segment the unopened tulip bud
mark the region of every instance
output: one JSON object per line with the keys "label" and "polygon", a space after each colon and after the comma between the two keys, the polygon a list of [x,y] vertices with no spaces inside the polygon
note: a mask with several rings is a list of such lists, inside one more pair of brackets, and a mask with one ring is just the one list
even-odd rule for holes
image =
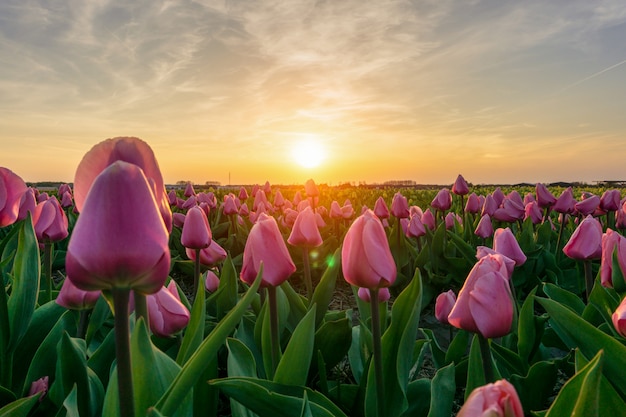
{"label": "unopened tulip bud", "polygon": [[461,174],[459,174],[452,187],[452,191],[454,194],[461,195],[465,195],[469,193],[469,188],[467,183]]}
{"label": "unopened tulip bud", "polygon": [[602,252],[602,227],[598,220],[589,214],[578,226],[565,246],[564,245],[563,251],[568,257],[579,260],[596,259],[601,258]]}
{"label": "unopened tulip bud", "polygon": [[28,190],[22,178],[17,175],[7,168],[0,167],[0,227],[4,227],[14,223],[18,218],[20,203],[23,194]]}
{"label": "unopened tulip bud", "polygon": [[506,380],[503,379],[477,388],[471,392],[457,416],[458,417],[524,417],[524,413],[522,405],[514,386]]}
{"label": "unopened tulip bud", "polygon": [[456,297],[455,293],[451,289],[449,291],[442,293],[436,298],[435,305],[435,316],[440,323],[448,324],[448,317],[456,301]]}

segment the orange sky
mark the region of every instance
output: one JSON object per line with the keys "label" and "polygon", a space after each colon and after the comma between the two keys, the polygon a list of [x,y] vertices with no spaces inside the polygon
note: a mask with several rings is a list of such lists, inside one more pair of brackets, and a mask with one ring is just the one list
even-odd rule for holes
{"label": "orange sky", "polygon": [[[623,167],[626,160],[626,42],[626,11],[621,0],[500,2],[495,0],[464,2],[445,1],[327,2],[261,0],[254,2],[183,0],[179,1],[95,2],[52,8],[42,1],[0,3],[0,165],[10,168],[28,181],[71,181],[81,156],[99,141],[116,136],[137,136],[152,145],[167,183],[183,180],[240,184],[265,183],[302,183],[310,177],[319,183],[402,180],[450,185],[460,172],[471,183],[625,180]],[[318,167],[305,169],[293,159],[293,146],[305,139],[319,144],[326,157]]]}

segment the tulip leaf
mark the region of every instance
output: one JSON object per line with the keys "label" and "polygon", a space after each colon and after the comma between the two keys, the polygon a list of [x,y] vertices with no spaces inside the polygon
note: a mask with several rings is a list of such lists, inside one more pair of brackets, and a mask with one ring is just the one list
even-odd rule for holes
{"label": "tulip leaf", "polygon": [[[600,383],[602,375],[603,360],[603,355],[600,350],[593,359],[564,385],[548,411],[545,417],[579,416],[592,417],[599,417],[608,414],[601,414],[599,411],[599,405]],[[616,410],[610,410],[612,413]]]}
{"label": "tulip leaf", "polygon": [[103,325],[112,315],[110,307],[105,298],[101,296],[98,299],[89,317],[89,322],[85,338],[88,347],[90,346],[91,342],[99,331],[101,330]]}
{"label": "tulip leaf", "polygon": [[460,328],[450,343],[447,350],[445,354],[445,364],[449,364],[453,362],[457,363],[460,362],[465,355],[467,351],[468,344],[470,339],[470,333]]}
{"label": "tulip leaf", "polygon": [[476,263],[476,248],[471,245],[467,242],[460,236],[454,233],[447,233],[451,241],[468,264],[472,265]]}
{"label": "tulip leaf", "polygon": [[[227,367],[228,377],[256,377],[256,365],[254,355],[242,341],[230,337],[226,342],[226,346],[228,350]],[[235,417],[256,417],[256,414],[249,410],[234,399],[230,397],[231,414]]]}
{"label": "tulip leaf", "polygon": [[286,323],[287,327],[290,331],[294,330],[305,315],[307,311],[307,308],[303,299],[301,295],[296,292],[290,284],[289,281],[284,281],[280,286],[289,304],[289,313],[288,318]]}
{"label": "tulip leaf", "polygon": [[361,340],[361,334],[362,326],[353,326],[351,330],[351,345],[348,351],[348,359],[353,377],[357,383],[360,383],[364,370],[364,366],[366,355],[363,349],[364,345]]}
{"label": "tulip leaf", "polygon": [[547,317],[540,318],[534,315],[534,297],[537,288],[535,287],[529,294],[525,300],[519,312],[518,327],[518,335],[517,348],[522,362],[527,369],[528,364],[538,350],[540,345],[541,339],[543,335],[544,325]]}
{"label": "tulip leaf", "polygon": [[[314,352],[318,352],[324,362],[325,370],[333,368],[345,357],[349,350],[352,342],[352,330],[348,318],[345,317],[340,319],[331,321],[325,321],[319,329],[315,333]],[[317,359],[314,355],[311,369],[315,372],[318,368]]]}
{"label": "tulip leaf", "polygon": [[562,288],[556,285],[550,283],[546,283],[543,287],[544,293],[550,297],[550,299],[554,300],[558,302],[562,305],[568,308],[580,316],[582,315],[585,308],[585,305],[579,297],[573,293]]}
{"label": "tulip leaf", "polygon": [[400,224],[399,220],[394,222],[388,241],[389,241],[389,247],[393,257],[396,263],[397,270],[400,271],[404,266],[408,264],[409,260],[409,252],[407,247],[407,243],[403,228]]}
{"label": "tulip leaf", "polygon": [[0,417],[28,417],[33,409],[39,402],[39,394],[38,394],[27,397],[21,398],[4,406],[5,407],[0,408]]}
{"label": "tulip leaf", "polygon": [[597,281],[593,288],[589,298],[588,304],[586,310],[582,313],[583,318],[587,319],[592,315],[592,311],[596,310],[605,322],[610,324],[613,328],[612,319],[612,315],[619,305],[621,300],[619,294],[613,289],[604,287]]}
{"label": "tulip leaf", "polygon": [[58,407],[62,405],[64,400],[70,393],[76,384],[82,392],[77,394],[77,405],[79,409],[79,415],[88,416],[89,386],[85,354],[86,350],[84,339],[73,339],[64,331],[57,345],[57,358],[56,370],[54,383],[50,385],[49,396]]}
{"label": "tulip leaf", "polygon": [[236,400],[260,416],[289,417],[294,416],[294,410],[302,410],[305,392],[306,392],[312,417],[347,417],[345,413],[330,400],[320,393],[305,387],[279,384],[263,379],[241,377],[233,378],[229,377],[208,382],[218,388],[226,395]]}
{"label": "tulip leaf", "polygon": [[98,347],[90,356],[87,363],[90,368],[94,370],[94,371],[102,382],[104,386],[107,386],[109,381],[111,366],[115,359],[116,354],[115,351],[115,331],[109,331],[104,338]]}
{"label": "tulip leaf", "polygon": [[17,249],[13,263],[13,277],[11,293],[7,303],[10,328],[10,337],[7,351],[13,352],[26,332],[36,306],[39,289],[40,269],[40,257],[38,244],[30,214],[19,226]]}
{"label": "tulip leaf", "polygon": [[303,396],[303,400],[302,409],[300,415],[300,417],[313,417],[313,416],[308,398],[307,392],[305,391]]}
{"label": "tulip leaf", "polygon": [[[488,381],[485,375],[484,358],[481,353],[480,343],[479,338],[483,336],[475,333],[470,347],[469,360],[467,374],[467,380],[465,394],[465,400],[469,396],[474,389],[485,384],[493,381]],[[491,360],[495,380],[501,379],[501,376],[492,356],[492,344],[489,342],[489,356],[488,360]]]}
{"label": "tulip leaf", "polygon": [[185,364],[169,387],[165,394],[161,397],[156,407],[163,415],[171,415],[176,409],[199,379],[207,366],[217,355],[219,349],[238,324],[254,298],[257,296],[258,289],[262,280],[262,267],[261,267],[253,285],[250,287],[234,308],[230,310],[205,339],[195,352]]}
{"label": "tulip leaf", "polygon": [[305,385],[309,371],[312,357],[315,337],[315,309],[311,309],[305,316],[295,329],[281,358],[274,375],[274,382],[287,385]]}
{"label": "tulip leaf", "polygon": [[452,411],[456,389],[455,376],[455,365],[452,363],[439,369],[432,380],[431,385],[431,390],[430,409],[428,413],[428,417],[447,417],[452,415]]}
{"label": "tulip leaf", "polygon": [[626,397],[626,375],[623,371],[626,367],[626,346],[576,315],[573,311],[554,300],[536,297],[536,299],[544,308],[550,316],[549,322],[551,326],[567,346],[572,349],[578,347],[583,355],[587,358],[593,358],[600,350],[604,350],[605,360],[604,372],[606,376],[620,392],[621,395]]}
{"label": "tulip leaf", "polygon": [[220,275],[220,283],[218,288],[219,296],[215,299],[217,310],[217,317],[220,319],[237,304],[238,285],[239,279],[230,254],[228,254],[227,258],[224,260]]}
{"label": "tulip leaf", "polygon": [[203,279],[200,277],[192,307],[189,322],[186,328],[182,343],[176,359],[177,363],[182,366],[186,363],[200,345],[204,337],[206,311],[205,302],[205,288]]}
{"label": "tulip leaf", "polygon": [[[383,385],[385,392],[385,408],[389,416],[400,416],[408,407],[408,401],[406,397],[406,392],[411,369],[414,365],[413,355],[421,308],[422,285],[420,272],[417,268],[415,274],[410,284],[402,291],[393,304],[391,324],[382,336]],[[375,370],[373,364],[368,371],[367,379],[365,410],[366,416],[376,415],[377,410],[377,396],[375,382]]]}
{"label": "tulip leaf", "polygon": [[334,252],[334,253],[331,259],[327,264],[328,265],[317,286],[316,286],[310,301],[310,306],[314,305],[317,310],[316,315],[316,327],[318,327],[324,318],[326,312],[334,294],[338,273],[341,267],[341,247]]}
{"label": "tulip leaf", "polygon": [[71,391],[64,400],[62,405],[65,410],[65,417],[80,417],[81,415],[78,408],[78,391],[77,386],[78,385],[74,384]]}
{"label": "tulip leaf", "polygon": [[626,281],[619,261],[618,246],[613,249],[612,260],[612,274],[611,281],[614,289],[621,293],[626,292]]}
{"label": "tulip leaf", "polygon": [[558,369],[554,361],[543,361],[535,363],[531,366],[526,376],[512,375],[509,381],[514,385],[522,403],[525,409],[534,410],[541,409],[545,404],[550,396],[557,381],[557,375]]}
{"label": "tulip leaf", "polygon": [[[410,382],[407,387],[407,397],[409,404],[408,408],[401,415],[401,417],[426,417],[429,411],[431,398],[434,394],[431,380],[426,378],[423,378]],[[449,417],[452,414],[448,413],[445,417]]]}
{"label": "tulip leaf", "polygon": [[[613,386],[609,382],[603,374],[601,377],[598,397],[599,411],[599,415],[602,416],[611,415],[614,410],[621,410],[626,409],[626,403],[619,395]],[[579,350],[576,350],[575,360],[576,362],[576,369],[582,370],[590,362],[581,354]]]}

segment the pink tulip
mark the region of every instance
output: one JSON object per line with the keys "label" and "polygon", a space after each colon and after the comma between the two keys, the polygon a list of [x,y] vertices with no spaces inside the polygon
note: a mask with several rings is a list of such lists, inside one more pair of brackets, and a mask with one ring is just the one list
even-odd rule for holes
{"label": "pink tulip", "polygon": [[37,205],[33,213],[33,223],[38,241],[41,243],[50,242],[57,242],[65,239],[68,235],[68,220],[56,197],[52,197],[47,200]]}
{"label": "pink tulip", "polygon": [[480,198],[474,193],[471,193],[468,198],[467,202],[464,209],[465,212],[470,213],[476,214],[480,213],[481,209],[482,206],[480,202]]}
{"label": "pink tulip", "polygon": [[65,191],[61,196],[61,205],[63,208],[67,208],[73,206],[73,203],[72,196],[69,192]]}
{"label": "pink tulip", "polygon": [[462,224],[462,218],[459,217],[456,213],[450,212],[445,216],[445,221],[446,229],[453,229],[456,223]]}
{"label": "pink tulip", "polygon": [[626,229],[626,212],[623,206],[621,208],[616,211],[616,217],[615,221],[616,221],[615,227],[619,229]]}
{"label": "pink tulip", "polygon": [[410,218],[410,213],[407,199],[400,192],[396,192],[393,197],[391,208],[391,213],[394,217],[399,218]]}
{"label": "pink tulip", "polygon": [[181,242],[184,247],[192,249],[200,249],[208,247],[211,243],[212,236],[207,217],[204,212],[200,207],[194,206],[187,212],[184,224],[182,229]]}
{"label": "pink tulip", "polygon": [[239,215],[243,217],[245,217],[249,216],[249,209],[246,203],[242,203],[239,209]]}
{"label": "pink tulip", "polygon": [[298,218],[299,212],[295,210],[291,209],[286,209],[282,217],[282,225],[288,228],[293,228],[297,218]]}
{"label": "pink tulip", "polygon": [[29,187],[23,194],[20,200],[19,209],[17,220],[22,220],[26,218],[28,213],[30,212],[32,217],[34,211],[37,204],[35,196],[34,188]]}
{"label": "pink tulip", "polygon": [[[317,227],[320,229],[326,227],[326,223],[322,215],[316,209],[315,215]],[[319,208],[323,208],[323,205],[322,207]]]}
{"label": "pink tulip", "polygon": [[499,205],[492,195],[487,195],[485,198],[482,209],[481,214],[483,216],[486,214],[492,217],[496,211],[499,207]]}
{"label": "pink tulip", "polygon": [[341,207],[338,202],[335,199],[331,204],[330,206],[329,217],[333,219],[342,219],[343,217]]}
{"label": "pink tulip", "polygon": [[419,215],[413,215],[410,219],[407,228],[406,234],[410,237],[418,237],[426,235],[426,230],[421,220]]}
{"label": "pink tulip", "polygon": [[238,196],[238,197],[240,201],[244,201],[248,198],[248,194],[246,189],[242,186],[240,189]]}
{"label": "pink tulip", "polygon": [[[225,260],[227,256],[227,252],[216,242],[212,240],[209,246],[201,249],[200,252],[200,264],[207,266],[212,266],[216,265]],[[186,248],[185,252],[188,258],[195,262],[196,259],[196,251],[193,249]]]}
{"label": "pink tulip", "polygon": [[175,227],[182,228],[184,224],[185,220],[186,217],[184,213],[176,212],[174,213],[173,214],[173,224]]}
{"label": "pink tulip", "polygon": [[29,397],[34,395],[39,394],[39,402],[41,402],[48,391],[49,387],[49,376],[44,376],[36,380],[31,383],[28,394]]}
{"label": "pink tulip", "polygon": [[74,200],[77,211],[82,212],[89,191],[96,178],[106,167],[119,160],[134,164],[141,168],[150,185],[150,189],[153,193],[162,218],[167,230],[171,232],[172,222],[172,214],[166,192],[161,172],[153,152],[147,143],[135,137],[118,137],[116,138],[108,139],[95,145],[91,150],[86,153],[77,168],[74,180]]}
{"label": "pink tulip", "polygon": [[253,211],[258,211],[261,204],[266,207],[269,205],[266,194],[263,190],[260,190],[256,193],[253,205]]}
{"label": "pink tulip", "polygon": [[[530,192],[527,192],[524,197],[523,202],[525,206],[529,203],[534,202],[536,203],[537,201],[535,198],[534,194]],[[555,200],[556,202],[556,197]]]}
{"label": "pink tulip", "polygon": [[36,197],[37,203],[44,202],[49,198],[49,194],[46,192],[45,192],[38,194]]}
{"label": "pink tulip", "polygon": [[285,205],[285,200],[280,190],[277,190],[274,196],[274,201],[273,203],[274,207],[279,208],[279,209]]}
{"label": "pink tulip", "polygon": [[603,194],[600,199],[600,208],[605,211],[614,211],[618,210],[621,206],[621,198],[620,191],[616,189],[611,190],[606,190]]}
{"label": "pink tulip", "polygon": [[433,214],[430,209],[426,209],[423,214],[421,218],[421,221],[425,227],[432,231],[435,230],[436,225],[435,218]]}
{"label": "pink tulip", "polygon": [[165,338],[170,337],[177,333],[186,327],[190,319],[190,314],[188,310],[181,302],[175,282],[171,281],[169,287],[163,287],[156,293],[146,297],[149,319],[150,330],[157,336]]}
{"label": "pink tulip", "polygon": [[457,417],[524,417],[524,412],[518,395],[513,385],[504,379],[474,389],[457,415]]}
{"label": "pink tulip", "polygon": [[484,246],[477,246],[476,251],[476,259],[479,260],[484,257],[488,255],[496,255],[496,254],[501,256],[508,273],[509,277],[512,276],[516,264],[515,261],[500,253],[491,248]]}
{"label": "pink tulip", "polygon": [[233,196],[229,194],[225,196],[225,198],[223,208],[223,213],[226,215],[231,215],[238,214],[239,209],[238,209],[234,196]]}
{"label": "pink tulip", "polygon": [[354,210],[352,205],[351,205],[349,201],[345,201],[347,202],[341,207],[341,211],[343,219],[347,220],[352,218],[354,214]]}
{"label": "pink tulip", "polygon": [[445,211],[450,209],[452,204],[452,196],[450,192],[447,188],[442,188],[431,202],[431,206],[436,209],[441,211]]}
{"label": "pink tulip", "polygon": [[24,182],[21,177],[20,177],[7,168],[0,167],[0,227],[4,227],[12,224],[17,220],[19,212],[20,202],[23,195],[27,190],[26,184]]}
{"label": "pink tulip", "polygon": [[374,210],[373,210],[377,217],[382,220],[383,219],[389,218],[390,214],[389,210],[382,196],[380,196],[376,201],[374,206]]}
{"label": "pink tulip", "polygon": [[474,234],[482,238],[487,238],[493,235],[494,231],[490,216],[486,214],[481,217],[481,218],[474,232]]}
{"label": "pink tulip", "polygon": [[70,197],[72,194],[72,190],[69,184],[65,183],[63,183],[58,187],[58,191],[57,193],[58,195],[62,195],[66,192],[70,193]]}
{"label": "pink tulip", "polygon": [[589,214],[578,226],[562,250],[569,258],[581,260],[596,259],[601,258],[602,252],[602,227],[599,221]]}
{"label": "pink tulip", "polygon": [[320,246],[323,242],[321,235],[318,228],[316,216],[311,207],[307,207],[298,214],[287,242],[294,246],[311,248]]}
{"label": "pink tulip", "polygon": [[171,206],[176,205],[178,198],[178,197],[175,190],[171,190],[167,195],[168,202]]}
{"label": "pink tulip", "polygon": [[300,191],[297,191],[294,196],[293,200],[292,201],[293,205],[296,206],[303,200],[301,195]]}
{"label": "pink tulip", "polygon": [[211,293],[215,292],[219,288],[220,280],[219,278],[214,271],[210,270],[207,270],[205,277],[205,290]]}
{"label": "pink tulip", "polygon": [[[359,288],[357,292],[358,297],[365,302],[370,303],[371,301],[371,293],[369,289],[365,288]],[[378,299],[379,303],[385,302],[390,299],[390,292],[388,288],[383,287],[379,289],[378,294]]]}
{"label": "pink tulip", "polygon": [[368,210],[354,221],[345,235],[342,250],[342,270],[346,281],[355,286],[370,289],[388,287],[395,281],[397,272],[395,262],[392,256],[384,229],[380,221],[373,211]]}
{"label": "pink tulip", "polygon": [[576,201],[573,196],[573,192],[571,187],[569,187],[563,191],[557,200],[552,209],[557,212],[570,214],[574,213]]}
{"label": "pink tulip", "polygon": [[599,207],[600,203],[600,197],[594,195],[590,195],[575,204],[575,210],[583,216],[586,216],[594,213],[595,210]]}
{"label": "pink tulip", "polygon": [[461,174],[459,174],[452,187],[452,191],[454,194],[461,195],[467,195],[469,192],[469,188],[467,183],[464,178]]}
{"label": "pink tulip", "polygon": [[184,196],[187,197],[195,196],[196,194],[193,184],[191,182],[187,182],[186,187],[184,192]]}
{"label": "pink tulip", "polygon": [[310,179],[306,181],[305,186],[305,190],[307,197],[315,197],[319,196],[319,192],[318,188],[313,179]]}
{"label": "pink tulip", "polygon": [[142,169],[136,165],[122,161],[117,161],[105,168],[92,184],[89,194],[83,205],[69,242],[66,258],[66,267],[68,276],[77,287],[84,290],[105,290],[119,287],[130,288],[145,294],[154,293],[160,289],[168,275],[170,265],[169,236],[151,187]]}
{"label": "pink tulip", "polygon": [[513,301],[509,281],[510,277],[503,254],[485,255],[478,261],[470,272],[458,295],[457,300],[448,317],[449,323],[455,327],[479,334],[486,338],[493,338],[505,336],[510,332],[513,318]]}
{"label": "pink tulip", "polygon": [[184,200],[184,201],[181,207],[182,209],[186,211],[192,208],[192,207],[196,207],[198,203],[197,198],[197,197],[193,195]]}
{"label": "pink tulip", "polygon": [[557,201],[556,197],[552,194],[544,184],[537,183],[535,188],[536,192],[538,206],[543,209],[552,207]]}
{"label": "pink tulip", "polygon": [[615,329],[621,336],[626,338],[626,298],[624,298],[619,305],[612,315],[612,321]]}
{"label": "pink tulip", "polygon": [[538,224],[542,222],[543,218],[543,214],[536,201],[532,201],[527,203],[524,210],[525,211],[524,220],[530,218],[533,224]]}
{"label": "pink tulip", "polygon": [[500,187],[497,187],[491,195],[494,200],[499,207],[503,202],[505,198],[505,194],[502,191]]}
{"label": "pink tulip", "polygon": [[261,286],[278,286],[288,279],[290,275],[294,273],[296,268],[290,256],[284,240],[281,234],[276,221],[274,218],[263,213],[258,218],[256,222],[250,230],[245,246],[243,256],[243,263],[240,275],[241,280],[250,285],[254,282],[261,267],[263,264],[263,273]]}
{"label": "pink tulip", "polygon": [[523,202],[521,198],[518,193],[515,192],[510,194],[516,197],[507,196],[503,201],[501,206],[494,212],[492,217],[496,220],[506,222],[515,222],[519,220],[523,219],[525,213],[524,208]]}
{"label": "pink tulip", "polygon": [[270,181],[266,181],[263,187],[263,190],[266,195],[272,194],[271,193],[271,186],[269,182]]}
{"label": "pink tulip", "polygon": [[83,291],[75,286],[70,279],[65,279],[60,290],[55,302],[61,306],[73,310],[84,310],[93,308],[100,296],[101,292],[99,291]]}
{"label": "pink tulip", "polygon": [[604,287],[613,288],[613,260],[614,252],[617,251],[617,258],[622,276],[626,271],[626,239],[625,237],[609,228],[602,236],[601,246],[602,248],[600,272],[601,283]]}
{"label": "pink tulip", "polygon": [[456,301],[456,296],[453,290],[449,290],[449,291],[442,293],[436,298],[435,305],[435,316],[437,320],[444,324],[448,324],[448,317]]}
{"label": "pink tulip", "polygon": [[493,249],[497,252],[515,261],[516,265],[520,266],[525,263],[527,258],[521,249],[517,240],[513,234],[510,228],[500,228],[495,231],[493,242]]}

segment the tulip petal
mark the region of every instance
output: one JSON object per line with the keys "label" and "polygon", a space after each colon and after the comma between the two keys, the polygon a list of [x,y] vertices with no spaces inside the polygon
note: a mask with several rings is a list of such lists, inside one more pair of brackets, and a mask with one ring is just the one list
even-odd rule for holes
{"label": "tulip petal", "polygon": [[468,306],[477,328],[480,333],[487,338],[501,337],[509,333],[512,325],[513,311],[512,297],[507,279],[497,272],[490,272],[480,277],[476,282],[473,289],[470,293]]}

